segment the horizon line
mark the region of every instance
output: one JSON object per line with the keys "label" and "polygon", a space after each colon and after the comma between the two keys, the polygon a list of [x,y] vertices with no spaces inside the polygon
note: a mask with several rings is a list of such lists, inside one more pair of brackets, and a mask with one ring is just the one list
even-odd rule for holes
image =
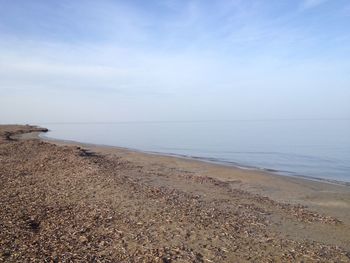
{"label": "horizon line", "polygon": [[52,122],[38,122],[36,123],[43,124],[106,124],[141,123],[189,123],[216,122],[238,122],[273,121],[327,121],[325,120],[330,121],[349,120],[350,122],[350,118],[275,118],[271,119],[228,119],[214,120],[210,119],[206,120],[151,120],[147,121],[143,120],[121,121],[70,121],[66,122],[62,121]]}

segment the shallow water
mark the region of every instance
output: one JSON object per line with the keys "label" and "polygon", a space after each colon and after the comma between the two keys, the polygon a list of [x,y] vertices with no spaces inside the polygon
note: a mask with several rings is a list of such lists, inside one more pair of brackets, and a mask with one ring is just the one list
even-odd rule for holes
{"label": "shallow water", "polygon": [[50,129],[48,136],[53,138],[97,144],[125,147],[139,150],[201,158],[212,161],[232,164],[247,167],[276,170],[283,174],[305,176],[323,179],[350,182],[350,120],[282,120],[278,121],[226,121],[180,122],[143,122],[105,123],[63,124],[39,124]]}

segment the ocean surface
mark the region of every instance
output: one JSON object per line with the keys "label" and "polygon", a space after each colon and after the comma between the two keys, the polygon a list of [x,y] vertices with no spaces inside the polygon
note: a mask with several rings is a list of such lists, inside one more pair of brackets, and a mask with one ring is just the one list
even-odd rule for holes
{"label": "ocean surface", "polygon": [[350,120],[275,120],[271,121],[208,121],[186,122],[130,122],[108,123],[69,123],[49,124],[45,123],[39,124],[51,130],[45,136],[58,139],[69,140],[88,143],[124,147],[149,152],[168,154],[201,159],[207,161],[227,164],[250,169],[261,169],[275,172],[285,175],[311,177],[317,179],[333,180],[345,182],[350,182]]}

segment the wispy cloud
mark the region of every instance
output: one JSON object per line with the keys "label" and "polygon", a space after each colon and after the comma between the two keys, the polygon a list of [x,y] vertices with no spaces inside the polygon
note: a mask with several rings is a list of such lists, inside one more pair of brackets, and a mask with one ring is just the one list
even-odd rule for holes
{"label": "wispy cloud", "polygon": [[[0,112],[5,110],[5,105],[26,100],[28,93],[22,94],[26,89],[32,95],[52,101],[52,92],[62,97],[83,98],[89,97],[89,104],[109,108],[113,111],[134,112],[134,117],[142,113],[152,119],[157,119],[157,106],[161,95],[164,102],[164,116],[168,107],[176,116],[176,109],[181,105],[188,109],[196,105],[198,97],[208,103],[215,98],[223,103],[214,104],[210,114],[219,115],[253,111],[248,107],[251,96],[269,98],[271,103],[277,100],[288,102],[283,94],[291,94],[296,89],[306,96],[320,96],[316,87],[331,86],[339,91],[350,85],[349,78],[344,77],[349,67],[350,32],[346,16],[339,16],[339,7],[347,8],[339,2],[326,12],[320,8],[320,12],[300,12],[300,5],[305,9],[320,7],[328,0],[272,1],[244,0],[192,1],[113,1],[109,0],[93,1],[73,1],[63,0],[56,3],[39,0],[33,1],[7,1],[0,12]],[[95,103],[91,97],[103,99],[106,103]],[[175,118],[181,119],[180,115],[187,116],[185,111]],[[315,94],[305,94],[311,89]],[[210,111],[204,107],[200,112]],[[63,100],[56,105],[65,105]],[[260,112],[256,106],[254,112]]]}
{"label": "wispy cloud", "polygon": [[304,9],[308,9],[315,8],[323,4],[328,1],[330,0],[303,0],[301,4],[301,8]]}

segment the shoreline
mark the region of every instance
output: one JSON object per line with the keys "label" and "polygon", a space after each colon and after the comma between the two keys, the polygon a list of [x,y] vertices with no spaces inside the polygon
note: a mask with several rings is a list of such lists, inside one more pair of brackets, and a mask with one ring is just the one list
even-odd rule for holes
{"label": "shoreline", "polygon": [[[211,171],[206,173],[205,176],[228,182],[237,180],[239,182],[236,187],[252,193],[265,196],[280,201],[288,203],[304,205],[320,211],[325,211],[339,217],[338,206],[349,209],[349,212],[340,213],[342,218],[350,221],[350,186],[345,182],[334,182],[322,179],[318,180],[310,177],[283,175],[265,170],[255,169],[245,169],[232,165],[207,161],[195,158],[172,155],[160,154],[122,147],[87,143],[70,140],[64,140],[47,137],[45,131],[31,133],[21,134],[17,138],[24,139],[39,139],[39,140],[60,145],[77,146],[87,149],[98,154],[109,155],[114,155],[122,153],[127,156],[131,156],[130,161],[134,162],[137,158],[142,160],[142,165],[146,162],[162,160],[167,164],[170,162],[179,162],[180,166],[184,164],[190,168],[193,166],[201,168],[204,167]],[[334,193],[338,191],[346,193],[349,198],[348,202],[339,202],[335,196],[334,201],[326,202],[326,208],[323,203],[315,202],[310,202],[307,200],[311,188],[316,199],[318,198],[318,192],[327,192]],[[276,183],[281,188],[279,189],[270,186]],[[333,213],[333,208],[335,208],[336,213]],[[218,174],[213,174],[218,171]]]}
{"label": "shoreline", "polygon": [[112,146],[93,145],[42,138],[37,136],[46,129],[30,126],[0,125],[0,206],[0,221],[3,229],[0,233],[0,261],[21,262],[29,259],[84,262],[98,259],[102,262],[273,262],[303,261],[308,262],[350,262],[350,187],[280,175],[262,171],[248,170],[192,159],[146,153]]}
{"label": "shoreline", "polygon": [[261,172],[273,175],[295,178],[318,182],[325,183],[350,187],[350,181],[343,181],[310,176],[295,174],[297,173],[286,171],[282,171],[268,168],[249,166],[242,165],[238,163],[234,162],[224,161],[220,161],[219,159],[207,157],[190,156],[190,155],[170,153],[163,152],[149,151],[125,147],[110,145],[102,144],[98,144],[83,142],[72,140],[59,139],[47,136],[46,132],[41,132],[37,134],[34,134],[33,138],[36,138],[48,141],[60,143],[65,143],[73,145],[77,145],[78,144],[82,146],[103,147],[121,149],[128,151],[144,154],[150,154],[158,156],[162,156],[178,158],[207,163],[217,165],[221,165],[226,167],[230,167],[236,169],[247,170],[255,172]]}

